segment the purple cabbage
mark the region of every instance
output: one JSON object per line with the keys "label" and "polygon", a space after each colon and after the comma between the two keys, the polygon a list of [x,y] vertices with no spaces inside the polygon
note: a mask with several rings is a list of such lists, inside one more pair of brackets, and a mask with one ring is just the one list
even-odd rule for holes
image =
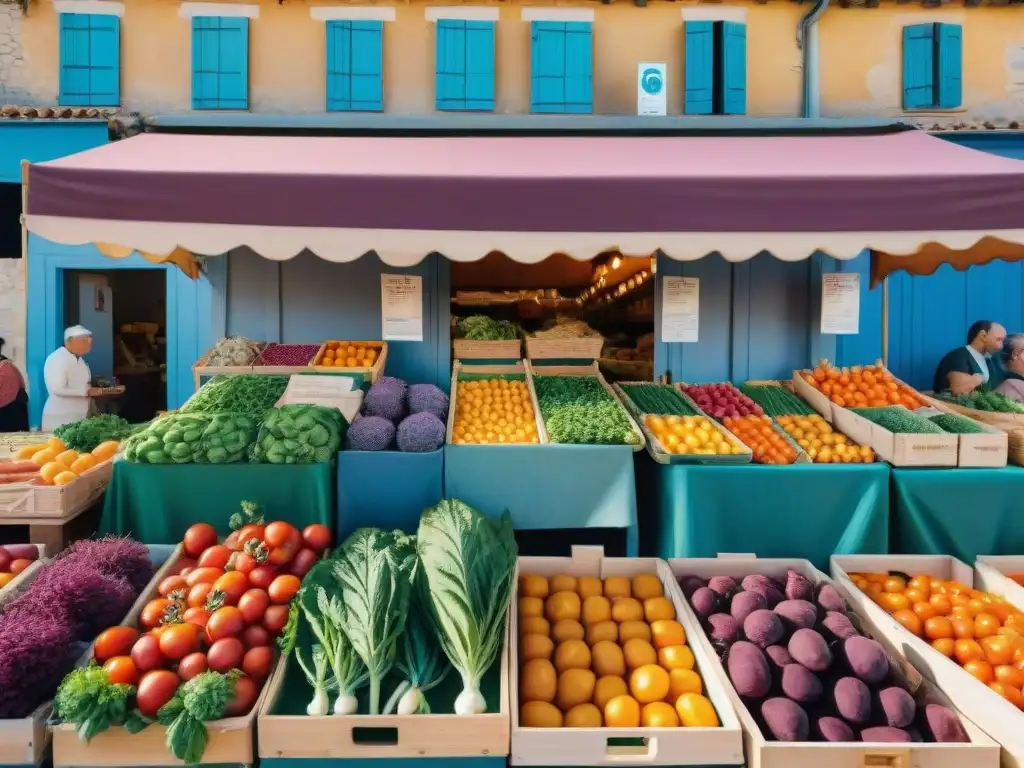
{"label": "purple cabbage", "polygon": [[400,450],[406,452],[432,452],[442,447],[445,441],[446,433],[445,423],[431,413],[418,413],[410,416],[401,422],[397,431],[397,442]]}
{"label": "purple cabbage", "polygon": [[364,416],[355,420],[348,430],[346,437],[346,449],[357,451],[384,451],[389,449],[395,440],[396,428],[392,422],[384,418],[376,416]]}
{"label": "purple cabbage", "polygon": [[127,580],[138,594],[146,587],[155,570],[146,545],[126,537],[108,536],[99,539],[78,541],[62,553],[56,562],[62,564],[70,561],[91,565],[103,574]]}
{"label": "purple cabbage", "polygon": [[443,422],[447,420],[449,405],[449,398],[441,389],[432,384],[414,384],[409,387],[407,398],[408,410],[410,414],[421,413],[431,413]]}
{"label": "purple cabbage", "polygon": [[363,415],[382,417],[396,423],[405,415],[407,387],[405,382],[397,378],[385,376],[372,386],[367,393],[363,402]]}

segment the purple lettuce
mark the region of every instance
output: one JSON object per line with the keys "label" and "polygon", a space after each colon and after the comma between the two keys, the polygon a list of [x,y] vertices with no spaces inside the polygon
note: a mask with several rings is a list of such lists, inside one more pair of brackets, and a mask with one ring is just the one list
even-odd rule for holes
{"label": "purple lettuce", "polygon": [[346,437],[346,449],[357,451],[384,451],[389,449],[395,440],[396,429],[393,423],[387,419],[376,416],[364,416],[355,420],[348,430]]}
{"label": "purple lettuce", "polygon": [[444,423],[431,413],[418,413],[409,416],[399,424],[397,432],[397,443],[400,450],[406,452],[429,452],[437,450],[443,446],[446,436],[446,428]]}
{"label": "purple lettuce", "polygon": [[383,377],[369,389],[364,399],[363,406],[364,415],[381,417],[397,423],[405,414],[406,405],[405,401],[408,387],[404,381],[393,377]]}
{"label": "purple lettuce", "polygon": [[431,413],[443,422],[447,420],[449,405],[449,398],[441,389],[432,384],[414,384],[409,387],[407,398],[408,410],[410,414],[421,413]]}
{"label": "purple lettuce", "polygon": [[60,555],[56,563],[61,564],[71,560],[77,563],[92,564],[101,573],[127,580],[136,592],[141,592],[152,577],[154,570],[147,546],[143,544],[126,537],[108,536],[99,539],[91,540],[83,540],[75,543]]}

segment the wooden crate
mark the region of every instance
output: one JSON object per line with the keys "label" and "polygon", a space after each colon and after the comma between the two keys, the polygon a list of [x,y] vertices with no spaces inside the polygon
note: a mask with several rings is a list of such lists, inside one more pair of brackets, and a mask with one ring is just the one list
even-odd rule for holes
{"label": "wooden crate", "polygon": [[[324,342],[309,367],[323,373],[360,374],[372,383],[376,383],[383,375],[388,351],[388,343],[381,341],[346,341],[346,343],[360,344],[378,349],[379,353],[372,367],[340,367],[321,365],[328,343],[335,343],[336,340],[329,340]],[[341,339],[336,341],[341,344]]]}
{"label": "wooden crate", "polygon": [[[714,706],[721,726],[717,728],[529,728],[520,726],[518,701],[512,708],[511,747],[510,766],[599,766],[629,763],[677,766],[738,766],[744,763],[740,726],[720,678],[711,672],[713,660],[702,647],[691,644],[697,669],[704,681],[706,695]],[[665,561],[652,558],[620,558],[604,557],[602,547],[573,547],[571,557],[520,557],[517,564],[516,583],[520,574],[533,574],[549,577],[559,574],[596,577],[619,576],[631,577],[641,573],[656,573],[662,580],[666,596],[673,601],[677,617],[689,638],[700,632],[696,622],[684,612],[679,591]],[[511,688],[518,692],[519,657],[518,650],[518,596],[512,614]],[[621,739],[641,740],[636,747],[618,747],[608,742]]]}
{"label": "wooden crate", "polygon": [[522,356],[522,345],[520,340],[495,340],[491,341],[456,339],[453,342],[453,358],[461,360],[520,360]]}
{"label": "wooden crate", "polygon": [[17,432],[13,433],[0,433],[0,460],[11,458],[23,447],[30,445],[38,445],[42,447],[46,447],[47,439],[53,435],[47,432]]}
{"label": "wooden crate", "polygon": [[911,575],[926,575],[945,580],[955,579],[967,586],[992,591],[999,595],[1000,585],[975,580],[975,574],[971,567],[953,557],[942,555],[851,555],[831,557],[830,570],[834,583],[856,612],[872,624],[889,643],[898,649],[923,676],[944,692],[956,708],[1003,748],[1002,766],[1024,767],[1024,714],[1002,697],[965,671],[955,662],[931,647],[927,641],[913,635],[853,584],[848,574],[859,572],[863,573],[897,571]]}
{"label": "wooden crate", "polygon": [[1020,466],[1024,466],[1024,428],[1015,428],[1006,430],[1008,439],[1008,462]]}
{"label": "wooden crate", "polygon": [[31,524],[38,519],[63,522],[72,519],[95,503],[106,489],[112,475],[113,459],[98,464],[65,486],[50,486],[34,485],[29,483],[0,486],[0,524]]}
{"label": "wooden crate", "polygon": [[[99,734],[87,744],[79,738],[72,725],[62,723],[51,727],[53,743],[53,768],[117,766],[127,767],[181,765],[166,747],[166,727],[155,722],[138,734],[130,734],[122,727],[115,727]],[[225,764],[250,765],[255,762],[255,752],[253,747],[255,720],[268,686],[264,686],[253,709],[245,716],[224,719],[206,723],[209,734],[209,741],[200,764]],[[150,546],[151,551],[157,550],[169,555],[136,601],[122,625],[137,626],[138,618],[146,604],[158,593],[158,585],[172,570],[183,555],[181,544],[174,546]],[[89,663],[94,654],[92,643],[78,662],[79,666]]]}
{"label": "wooden crate", "polygon": [[[38,553],[37,558],[30,566],[13,578],[10,582],[0,589],[0,606],[4,605],[8,599],[20,593],[22,587],[31,583],[36,577],[38,570],[42,568],[47,549],[45,545],[39,544],[35,544]],[[0,766],[5,763],[0,759]]]}
{"label": "wooden crate", "polygon": [[[204,377],[210,377],[218,375],[244,375],[253,373],[253,365],[251,364],[240,366],[211,366],[206,363],[212,355],[214,350],[211,347],[192,367],[195,389],[198,390],[201,385],[201,379]],[[261,350],[263,346],[261,343]]]}
{"label": "wooden crate", "polygon": [[[259,710],[257,733],[259,758],[348,759],[378,758],[382,759],[496,757],[504,764],[504,757],[509,753],[510,689],[508,672],[509,660],[509,626],[506,626],[506,638],[500,656],[495,662],[500,668],[500,696],[499,711],[470,716],[448,714],[380,715],[329,715],[321,717],[272,714],[272,710],[282,691],[287,664],[280,662],[268,683]],[[386,735],[387,739],[377,739],[377,735]]]}
{"label": "wooden crate", "polygon": [[527,337],[525,342],[527,360],[596,360],[600,358],[604,343],[604,339],[600,337],[570,338],[565,339]]}
{"label": "wooden crate", "polygon": [[[904,744],[851,742],[845,743],[768,741],[747,707],[730,683],[724,682],[727,694],[742,724],[748,768],[866,768],[965,768],[996,768],[999,762],[999,747],[962,713],[957,713],[971,740],[969,744],[914,743]],[[727,575],[738,580],[747,575],[761,574],[784,581],[789,568],[797,571],[817,585],[828,581],[828,577],[805,560],[758,558],[754,555],[735,554],[703,559],[673,559],[668,561],[675,591],[689,620],[696,625],[697,646],[711,659],[712,675],[728,682],[727,673],[678,585],[678,580],[688,574],[705,578]],[[891,644],[863,612],[857,615],[862,633],[879,641],[887,651],[894,675],[906,683],[916,700],[946,705],[956,710],[956,701],[951,702],[938,687],[928,684],[900,652],[899,646]]]}
{"label": "wooden crate", "polygon": [[980,423],[1006,430],[1016,428],[1024,428],[1024,414],[983,411],[962,406],[931,395],[922,394],[921,397],[929,404],[941,410],[945,410],[961,414],[969,417]]}
{"label": "wooden crate", "polygon": [[794,391],[799,396],[824,418],[831,423],[834,419],[832,402],[825,394],[808,384],[803,377],[812,373],[808,370],[796,370],[793,374],[791,384]]}
{"label": "wooden crate", "polygon": [[979,467],[998,468],[1007,466],[1009,455],[1009,439],[1006,432],[950,408],[947,403],[937,399],[922,396],[929,403],[931,408],[942,413],[954,413],[971,419],[984,431],[980,433],[957,433],[958,441],[958,467]]}
{"label": "wooden crate", "polygon": [[[521,360],[511,364],[465,365],[459,360],[454,360],[450,388],[450,399],[446,435],[446,443],[453,444],[453,431],[456,419],[457,385],[462,375],[477,376],[500,376],[523,377],[530,395],[534,418],[538,436],[538,444],[544,444],[548,442],[531,376],[525,363]],[[479,446],[484,448],[531,445],[533,443],[493,443]]]}
{"label": "wooden crate", "polygon": [[[598,362],[582,365],[556,365],[552,366],[536,365],[530,360],[525,363],[531,377],[544,375],[565,376],[591,376],[595,377],[608,394],[624,409],[626,417],[634,434],[638,437],[639,443],[630,446],[635,453],[646,449],[646,436],[628,410],[619,398],[616,392],[600,373]],[[543,419],[538,402],[537,409],[539,421],[543,424]]]}

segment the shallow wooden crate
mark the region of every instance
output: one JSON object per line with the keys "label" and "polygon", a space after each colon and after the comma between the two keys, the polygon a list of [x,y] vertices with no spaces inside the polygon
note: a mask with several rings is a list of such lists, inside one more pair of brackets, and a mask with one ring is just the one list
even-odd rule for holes
{"label": "shallow wooden crate", "polygon": [[946,410],[970,417],[980,423],[1002,429],[1024,428],[1024,413],[1010,413],[986,411],[970,408],[930,395],[922,394],[921,397],[929,404],[941,410]]}
{"label": "shallow wooden crate", "polygon": [[929,407],[941,413],[956,414],[972,420],[984,432],[978,433],[957,433],[958,443],[958,467],[975,467],[998,468],[1007,466],[1009,455],[1009,438],[1006,432],[972,417],[949,408],[947,403],[937,399],[921,396],[929,403]]}
{"label": "shallow wooden crate", "polygon": [[702,559],[670,559],[668,564],[673,576],[674,591],[683,605],[683,611],[696,626],[697,645],[712,658],[712,672],[722,680],[742,725],[748,768],[966,768],[995,768],[999,760],[999,747],[973,723],[936,687],[923,680],[914,667],[872,622],[870,617],[858,611],[856,616],[862,633],[879,641],[887,651],[893,673],[905,683],[918,702],[938,703],[954,709],[971,740],[969,744],[914,743],[906,744],[851,742],[780,742],[767,740],[751,713],[728,680],[728,674],[678,585],[678,580],[689,575],[705,578],[728,576],[739,580],[748,575],[761,574],[784,581],[789,568],[797,571],[817,585],[828,582],[828,577],[806,560],[757,558],[753,555],[736,554]]}
{"label": "shallow wooden crate", "polygon": [[[114,727],[99,734],[88,743],[79,738],[72,725],[62,723],[51,726],[54,768],[117,766],[125,767],[182,765],[166,747],[166,727],[155,722],[139,733],[130,735],[123,727]],[[206,723],[209,734],[209,740],[200,764],[226,764],[249,765],[255,763],[255,752],[253,747],[256,716],[267,690],[265,684],[253,709],[245,716],[223,719]],[[151,552],[157,551],[167,556],[137,600],[121,625],[137,627],[138,618],[146,604],[158,593],[158,585],[172,570],[183,555],[181,544],[173,547],[157,545],[150,547]],[[93,644],[78,661],[79,666],[89,663],[93,655]]]}
{"label": "shallow wooden crate", "polygon": [[[30,564],[25,570],[18,574],[9,582],[4,587],[0,588],[0,607],[7,602],[8,596],[13,596],[20,593],[22,586],[30,584],[36,577],[36,572],[42,567],[46,554],[46,546],[41,544],[35,544],[37,551],[37,559]],[[5,764],[0,759],[0,765]]]}
{"label": "shallow wooden crate", "polygon": [[988,589],[999,595],[997,584],[976,584],[972,568],[954,557],[942,555],[849,555],[831,557],[830,570],[834,583],[856,612],[870,622],[887,641],[908,659],[923,676],[943,691],[957,709],[1002,747],[1001,765],[1016,768],[1024,765],[1024,714],[998,694],[964,670],[958,664],[930,646],[927,641],[913,635],[853,584],[849,577],[850,573],[875,573],[897,571],[910,575],[926,575],[945,580],[955,580],[967,586]]}
{"label": "shallow wooden crate", "polygon": [[527,337],[525,341],[527,359],[534,360],[596,360],[600,358],[604,343],[604,339],[600,337],[568,338],[569,339]]}
{"label": "shallow wooden crate", "polygon": [[[466,365],[459,360],[454,360],[450,388],[450,398],[446,434],[446,444],[453,444],[453,432],[456,419],[457,385],[462,376],[501,377],[506,376],[523,377],[529,392],[538,439],[538,444],[547,444],[548,441],[531,376],[527,366],[522,360],[506,364]],[[483,445],[472,443],[482,448],[533,445],[532,443],[490,443]]]}
{"label": "shallow wooden crate", "polygon": [[13,458],[17,451],[26,446],[33,445],[38,445],[45,448],[48,439],[53,434],[48,432],[15,432],[11,433],[0,433],[0,460]]}
{"label": "shallow wooden crate", "polygon": [[455,359],[464,360],[520,360],[522,356],[522,344],[519,339],[511,340],[493,340],[489,341],[462,339],[454,339],[453,344],[453,355]]}
{"label": "shallow wooden crate", "polygon": [[[322,373],[359,374],[372,383],[376,383],[381,378],[385,367],[388,350],[388,343],[381,341],[357,341],[329,340],[324,342],[306,370],[308,372],[310,368]],[[329,343],[344,343],[359,344],[364,346],[376,348],[379,352],[373,366],[340,367],[320,364]]]}
{"label": "shallow wooden crate", "polygon": [[113,459],[99,463],[64,486],[45,486],[28,483],[0,486],[0,524],[32,524],[40,518],[56,521],[67,521],[84,511],[100,498],[108,484],[112,473]]}
{"label": "shallow wooden crate", "polygon": [[[201,385],[201,379],[204,377],[210,377],[218,375],[243,375],[253,373],[253,364],[238,366],[211,366],[206,363],[213,354],[214,350],[211,347],[192,367],[195,389],[198,390]],[[264,345],[260,345],[261,350]]]}
{"label": "shallow wooden crate", "polygon": [[808,370],[795,370],[790,384],[795,392],[827,421],[833,422],[834,418],[832,402],[824,393],[808,384],[803,377],[812,373]]}
{"label": "shallow wooden crate", "polygon": [[[667,766],[738,766],[744,763],[740,726],[721,679],[710,672],[712,661],[703,648],[691,645],[697,668],[704,681],[706,695],[714,705],[721,727],[629,728],[529,728],[520,726],[518,700],[512,707],[511,749],[510,766],[599,766],[631,763]],[[643,573],[657,573],[688,638],[699,632],[698,627],[685,612],[671,573],[665,561],[652,558],[624,558],[604,557],[602,547],[573,547],[571,557],[519,557],[517,563],[516,584],[521,574],[534,574],[549,577],[560,574],[578,576],[633,576]],[[518,595],[512,613],[511,688],[518,692]],[[615,742],[625,739],[638,742],[638,746],[616,746]]]}

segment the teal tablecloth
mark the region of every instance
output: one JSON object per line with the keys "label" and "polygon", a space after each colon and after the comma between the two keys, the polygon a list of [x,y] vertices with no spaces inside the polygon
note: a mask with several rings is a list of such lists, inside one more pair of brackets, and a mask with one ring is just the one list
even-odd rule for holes
{"label": "teal tablecloth", "polygon": [[522,530],[605,528],[626,529],[628,555],[637,555],[637,511],[632,449],[628,446],[586,446],[564,445],[525,446],[485,446],[445,445],[445,497],[460,499],[486,514],[499,514],[508,509],[515,527]]}
{"label": "teal tablecloth", "polygon": [[998,469],[892,469],[894,533],[893,552],[908,554],[949,554],[971,565],[978,555],[1017,555],[1024,552],[1024,468],[1007,467]]}
{"label": "teal tablecloth", "polygon": [[754,553],[761,557],[805,558],[826,572],[831,554],[888,553],[889,517],[889,465],[818,465],[766,466],[658,465],[645,455],[637,458],[637,481],[640,504],[641,551],[645,555],[661,557],[714,557],[721,553]]}
{"label": "teal tablecloth", "polygon": [[342,451],[337,457],[337,528],[339,542],[359,527],[373,526],[399,529],[415,534],[423,510],[436,504],[444,497],[443,485],[444,450],[428,453]]}

